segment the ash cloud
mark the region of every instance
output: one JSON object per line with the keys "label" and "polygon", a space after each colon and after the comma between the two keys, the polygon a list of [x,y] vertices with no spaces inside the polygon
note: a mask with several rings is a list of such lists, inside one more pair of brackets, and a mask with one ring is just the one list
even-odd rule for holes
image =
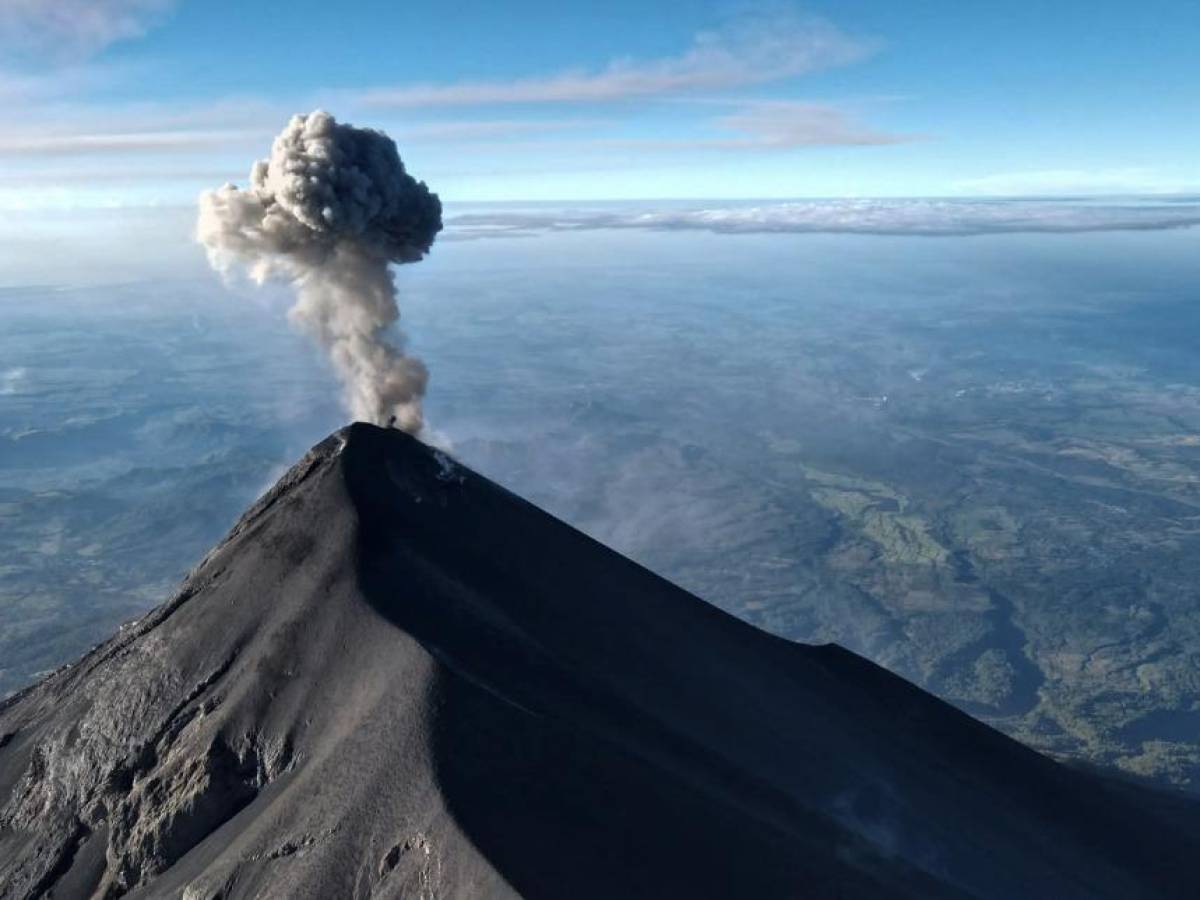
{"label": "ash cloud", "polygon": [[391,264],[418,262],[429,250],[442,226],[440,200],[426,186],[408,174],[392,140],[381,132],[340,123],[323,110],[309,114],[294,116],[272,145],[270,157],[254,164],[246,190],[229,184],[200,196],[197,235],[214,267],[223,272],[242,266],[258,284],[274,279],[290,282],[297,296],[288,318],[322,345],[344,385],[346,405],[355,418],[384,425],[394,415],[398,426],[415,434],[423,428],[422,402],[428,377],[424,364],[405,353],[402,339],[392,335],[400,314]]}

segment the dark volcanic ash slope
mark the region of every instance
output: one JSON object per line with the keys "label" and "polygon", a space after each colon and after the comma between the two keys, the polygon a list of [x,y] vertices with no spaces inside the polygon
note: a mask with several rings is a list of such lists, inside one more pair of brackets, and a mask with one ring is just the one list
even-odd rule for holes
{"label": "dark volcanic ash slope", "polygon": [[844,649],[795,645],[753,629],[673,586],[400,432],[354,424],[314,448],[197,568],[174,599],[74,664],[0,706],[0,897],[147,896],[211,900],[244,897],[965,897],[1118,898],[1196,896],[1196,814],[1182,804],[1055,765]]}

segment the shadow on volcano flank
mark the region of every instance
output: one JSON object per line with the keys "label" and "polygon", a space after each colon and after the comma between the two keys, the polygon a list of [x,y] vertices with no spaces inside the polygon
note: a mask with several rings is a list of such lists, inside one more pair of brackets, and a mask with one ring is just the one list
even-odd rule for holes
{"label": "shadow on volcano flank", "polygon": [[0,706],[0,895],[241,897],[278,896],[775,897],[1195,897],[1200,816],[1188,801],[1115,783],[1053,763],[844,649],[794,644],[765,634],[692,596],[401,432],[356,423],[320,443],[253,507],[167,603],[80,660]]}

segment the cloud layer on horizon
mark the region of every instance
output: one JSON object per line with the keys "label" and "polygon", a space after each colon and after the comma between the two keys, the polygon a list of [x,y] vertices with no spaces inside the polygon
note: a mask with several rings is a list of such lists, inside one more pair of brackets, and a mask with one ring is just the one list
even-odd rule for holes
{"label": "cloud layer on horizon", "polygon": [[549,211],[521,210],[464,213],[447,218],[446,240],[459,240],[525,236],[548,232],[564,232],[609,229],[638,229],[668,231],[703,231],[725,234],[778,233],[833,233],[929,236],[963,236],[1012,233],[1076,233],[1080,232],[1177,229],[1200,226],[1200,202],[1128,204],[1060,201],[982,200],[863,200],[826,200],[656,208],[632,205],[620,208]]}

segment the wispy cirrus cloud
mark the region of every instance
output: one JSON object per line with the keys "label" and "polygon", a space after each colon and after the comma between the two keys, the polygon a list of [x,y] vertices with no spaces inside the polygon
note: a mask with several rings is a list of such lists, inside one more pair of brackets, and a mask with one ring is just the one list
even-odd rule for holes
{"label": "wispy cirrus cloud", "polygon": [[0,4],[0,46],[7,48],[9,56],[28,57],[47,54],[59,59],[76,59],[88,57],[119,41],[140,37],[161,20],[175,4],[175,0],[3,0]]}
{"label": "wispy cirrus cloud", "polygon": [[[139,114],[112,110],[111,122],[121,130],[93,131],[104,117],[89,115],[72,119],[70,111],[57,114],[40,128],[0,136],[0,158],[86,157],[119,154],[148,154],[269,147],[273,127],[289,115],[279,110],[273,114],[252,108],[243,111],[215,110],[144,110]],[[566,132],[598,126],[597,120],[549,120],[485,119],[477,120],[450,120],[408,123],[389,131],[395,139],[410,143],[463,143],[488,142]],[[240,128],[188,127],[199,124],[214,124],[222,119]]]}
{"label": "wispy cirrus cloud", "polygon": [[[134,185],[152,182],[186,181],[204,186],[238,177],[239,172],[217,168],[184,168],[157,164],[150,166],[128,166],[94,165],[76,168],[41,169],[31,174],[25,171],[8,169],[0,172],[0,191],[15,186],[28,186],[35,183],[44,187],[63,186]],[[6,207],[0,201],[0,209]]]}
{"label": "wispy cirrus cloud", "polygon": [[722,30],[698,33],[689,49],[677,56],[649,60],[617,59],[598,71],[575,70],[519,79],[384,87],[358,92],[354,97],[363,105],[378,107],[421,107],[477,105],[608,102],[697,91],[735,88],[777,81],[819,69],[848,64],[864,58],[876,50],[877,42],[851,37],[824,20],[791,15],[745,19]]}
{"label": "wispy cirrus cloud", "polygon": [[[192,104],[153,102],[88,103],[62,98],[27,104],[13,126],[0,135],[0,159],[35,168],[41,166],[46,180],[59,180],[67,176],[60,167],[65,159],[70,165],[85,164],[80,171],[100,173],[102,166],[143,166],[156,158],[176,168],[180,158],[192,153],[218,157],[227,151],[243,154],[249,149],[267,146],[274,129],[287,112],[274,105],[247,98],[227,98]],[[152,165],[142,170],[151,178],[155,169]],[[33,173],[32,169],[20,176],[27,181]],[[94,161],[93,169],[86,166],[88,159]]]}
{"label": "wispy cirrus cloud", "polygon": [[112,84],[119,77],[111,66],[101,67],[89,64],[73,64],[33,73],[0,68],[0,103],[12,106],[25,106],[27,110],[60,98],[80,95]]}
{"label": "wispy cirrus cloud", "polygon": [[715,122],[718,126],[744,135],[724,142],[731,147],[783,149],[810,146],[886,145],[916,140],[916,136],[883,132],[857,122],[845,111],[829,104],[798,101],[758,101],[746,105],[738,111],[720,118]]}
{"label": "wispy cirrus cloud", "polygon": [[218,131],[180,131],[104,133],[42,134],[0,137],[0,157],[21,157],[44,158],[54,156],[88,156],[102,154],[156,153],[170,151],[187,151],[226,146],[233,142],[248,141],[260,136],[260,132]]}
{"label": "wispy cirrus cloud", "polygon": [[[880,131],[858,122],[846,112],[830,104],[799,101],[750,101],[737,105],[736,111],[699,122],[700,132],[684,137],[568,136],[555,141],[552,145],[536,140],[519,140],[506,146],[531,148],[552,146],[562,151],[579,152],[620,150],[633,152],[662,153],[699,150],[762,151],[815,147],[888,145],[920,140],[921,136]],[[428,126],[428,133],[421,127],[396,132],[398,136],[421,138],[439,135],[444,129],[449,137],[460,139],[470,135],[484,141],[492,136],[519,138],[549,132],[594,127],[602,123],[595,120],[513,123],[513,128],[492,129],[489,123],[448,123]]]}
{"label": "wispy cirrus cloud", "polygon": [[[0,0],[0,102],[10,106],[12,127],[0,135],[0,160],[6,192],[0,206],[114,202],[181,202],[194,193],[198,170],[229,170],[234,181],[244,175],[243,161],[264,153],[281,122],[297,110],[328,104],[353,121],[384,128],[403,146],[434,160],[471,158],[470,178],[499,178],[537,158],[539,167],[584,171],[635,166],[641,156],[684,157],[697,151],[740,153],[820,146],[884,145],[911,139],[869,127],[831,103],[747,99],[745,89],[864,59],[876,50],[876,42],[848,35],[826,21],[776,8],[697,35],[678,54],[648,59],[621,58],[598,67],[509,80],[328,90],[317,84],[298,86],[287,95],[228,96],[182,102],[134,100],[137,82],[155,76],[160,63],[96,54],[112,44],[140,36],[170,12],[173,0]],[[35,47],[41,42],[60,45],[13,78],[2,77],[6,50]],[[673,130],[647,129],[651,114],[670,107]]]}
{"label": "wispy cirrus cloud", "polygon": [[603,123],[593,119],[532,120],[512,119],[482,119],[478,120],[455,120],[411,123],[388,131],[395,139],[415,142],[446,143],[489,141],[566,132],[595,127]]}

